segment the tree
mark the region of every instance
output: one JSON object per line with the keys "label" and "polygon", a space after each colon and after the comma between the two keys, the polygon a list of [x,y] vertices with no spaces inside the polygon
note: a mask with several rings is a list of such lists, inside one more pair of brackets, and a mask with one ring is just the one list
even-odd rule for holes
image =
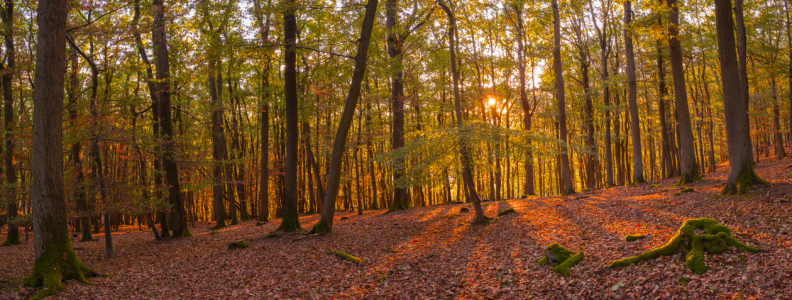
{"label": "tree", "polygon": [[[603,97],[605,106],[610,106],[610,95],[608,67],[608,52],[609,54],[607,33],[608,25],[608,19],[610,8],[610,1],[606,4],[607,8],[603,8],[603,27],[601,31],[596,22],[593,6],[590,0],[589,5],[591,13],[592,22],[597,33],[600,49],[600,73],[603,84]],[[605,186],[609,187],[614,185],[613,180],[613,158],[611,146],[611,109],[607,108],[605,111],[604,155],[606,173]],[[619,181],[623,178],[619,176]],[[619,156],[617,151],[617,158]]]}
{"label": "tree", "polygon": [[456,23],[456,19],[451,9],[443,2],[440,1],[438,3],[445,12],[449,20],[449,27],[447,35],[449,42],[449,47],[451,66],[451,70],[453,81],[454,103],[457,125],[457,129],[460,130],[459,143],[461,158],[463,169],[463,178],[465,187],[472,201],[476,215],[473,223],[480,223],[487,222],[488,218],[483,213],[480,202],[480,198],[476,190],[472,172],[472,163],[464,132],[464,124],[461,107],[461,102],[459,88],[459,74],[457,68],[456,48],[455,43]]}
{"label": "tree", "polygon": [[725,112],[725,129],[726,127],[730,170],[728,180],[721,193],[726,194],[742,194],[749,190],[752,185],[765,182],[754,173],[750,145],[750,136],[746,125],[748,121],[747,114],[742,103],[740,82],[737,57],[735,52],[734,23],[732,17],[732,11],[731,0],[715,0],[715,12],[718,41],[718,49],[721,72],[721,80],[723,92]]}
{"label": "tree", "polygon": [[185,209],[179,182],[179,175],[173,135],[173,125],[171,112],[170,89],[170,69],[167,39],[165,32],[165,7],[164,0],[153,0],[156,11],[153,36],[156,62],[156,70],[158,81],[157,88],[160,113],[160,122],[163,146],[162,161],[169,187],[168,192],[168,197],[171,208],[171,223],[173,231],[172,237],[176,238],[187,237],[191,235],[187,226]]}
{"label": "tree", "polygon": [[624,23],[625,55],[627,62],[628,88],[628,99],[631,124],[631,129],[633,164],[633,182],[637,184],[645,181],[644,176],[641,143],[641,139],[638,108],[637,101],[637,91],[635,61],[634,57],[632,36],[633,32],[632,27],[632,14],[631,1],[624,1]]}
{"label": "tree", "polygon": [[668,35],[669,50],[673,76],[676,113],[678,124],[680,163],[680,167],[681,177],[677,184],[680,185],[701,180],[700,170],[696,162],[695,151],[693,139],[692,127],[688,105],[687,91],[685,86],[684,69],[682,58],[682,53],[681,44],[679,40],[679,10],[676,0],[667,0],[667,5],[670,9],[670,21],[668,27]]}
{"label": "tree", "polygon": [[342,162],[346,146],[346,140],[354,119],[354,115],[358,100],[360,98],[361,88],[366,69],[370,42],[376,16],[377,0],[368,0],[366,6],[366,10],[361,30],[360,38],[358,40],[358,49],[355,58],[355,66],[350,87],[336,134],[333,145],[332,156],[329,169],[325,197],[323,200],[322,215],[320,221],[312,228],[311,233],[332,232],[333,217],[335,210],[336,199],[341,178]]}
{"label": "tree", "polygon": [[4,29],[4,39],[6,50],[6,62],[5,69],[9,69],[2,77],[2,82],[4,105],[5,141],[5,153],[4,157],[5,163],[5,175],[8,186],[6,190],[7,206],[9,231],[6,240],[2,245],[16,245],[20,244],[17,222],[18,212],[17,214],[16,190],[15,186],[17,178],[14,163],[14,113],[13,106],[14,102],[12,86],[13,76],[15,67],[15,54],[13,37],[14,1],[5,1],[5,7],[4,12],[0,12]]}
{"label": "tree", "polygon": [[296,18],[297,2],[293,0],[288,0],[283,13],[283,26],[284,34],[283,38],[284,48],[284,95],[286,126],[286,148],[284,189],[282,201],[283,213],[282,223],[277,230],[292,231],[301,229],[299,222],[297,202],[297,173],[299,133],[298,99],[297,90],[296,57],[297,27]]}
{"label": "tree", "polygon": [[[260,137],[260,152],[261,157],[260,168],[261,173],[260,178],[259,201],[259,220],[263,222],[269,221],[269,130],[269,79],[269,74],[271,67],[270,53],[268,51],[265,55],[265,61],[264,68],[261,73],[261,91],[262,95],[259,119],[261,128]],[[271,15],[267,14],[266,20],[262,17],[263,11],[259,0],[254,1],[256,19],[261,29],[260,34],[263,43],[269,43],[270,21]],[[270,3],[268,0],[268,7]]]}
{"label": "tree", "polygon": [[77,258],[71,245],[67,224],[67,210],[64,194],[63,167],[63,132],[62,127],[64,88],[66,34],[69,3],[64,0],[41,0],[38,4],[38,21],[37,48],[35,78],[33,124],[33,140],[31,153],[32,167],[31,197],[32,203],[35,263],[31,274],[24,278],[24,285],[31,287],[47,287],[35,294],[34,299],[44,298],[64,289],[62,281],[72,279],[87,283],[87,278],[95,274]]}
{"label": "tree", "polygon": [[559,126],[559,144],[561,176],[561,185],[562,187],[561,194],[566,195],[571,194],[575,192],[572,181],[569,160],[567,141],[566,106],[565,101],[563,71],[561,59],[560,28],[560,21],[558,4],[557,0],[552,1],[554,29],[553,65],[555,73],[555,79],[558,114],[557,119]]}
{"label": "tree", "polygon": [[[523,23],[523,12],[522,7],[524,3],[521,0],[511,5],[516,15],[515,21],[517,30],[518,54],[518,62],[520,88],[520,102],[523,112],[523,125],[525,131],[531,131],[531,119],[536,107],[536,102],[532,110],[527,100],[526,83],[525,47],[524,43],[525,35]],[[523,186],[523,193],[526,195],[535,195],[534,186],[533,156],[531,148],[531,139],[525,142],[528,144],[525,151],[525,161],[524,165],[525,175],[525,182]]]}

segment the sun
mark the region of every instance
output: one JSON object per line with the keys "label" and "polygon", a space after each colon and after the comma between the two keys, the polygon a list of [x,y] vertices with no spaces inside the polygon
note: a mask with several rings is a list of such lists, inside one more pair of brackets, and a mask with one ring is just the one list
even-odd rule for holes
{"label": "sun", "polygon": [[496,99],[491,97],[488,100],[488,105],[490,106],[494,106],[496,103]]}

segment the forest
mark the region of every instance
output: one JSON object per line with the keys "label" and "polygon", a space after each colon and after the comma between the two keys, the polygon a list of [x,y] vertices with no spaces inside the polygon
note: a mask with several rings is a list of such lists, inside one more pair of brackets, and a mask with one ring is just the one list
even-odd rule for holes
{"label": "forest", "polygon": [[0,299],[601,299],[791,299],[792,293],[792,161],[786,157],[792,150],[792,26],[788,0],[510,0],[506,1],[404,0],[4,0],[0,7],[0,88],[2,92],[0,135]]}

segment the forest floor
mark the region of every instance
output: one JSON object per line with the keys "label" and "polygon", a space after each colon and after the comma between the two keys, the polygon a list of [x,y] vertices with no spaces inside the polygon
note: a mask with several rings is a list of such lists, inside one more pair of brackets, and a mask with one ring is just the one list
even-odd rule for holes
{"label": "forest floor", "polygon": [[[402,212],[383,214],[385,210],[371,210],[362,214],[338,212],[333,234],[311,236],[287,235],[276,238],[265,237],[280,224],[278,219],[259,227],[250,221],[211,233],[211,224],[199,223],[190,228],[194,237],[157,243],[149,231],[141,231],[135,226],[126,226],[113,236],[116,259],[105,260],[102,234],[96,235],[94,242],[73,242],[77,255],[87,266],[110,276],[91,279],[91,285],[70,281],[65,283],[66,290],[53,297],[59,299],[314,299],[318,298],[423,299],[439,298],[496,299],[638,299],[654,298],[671,299],[792,299],[792,196],[792,159],[778,160],[764,157],[756,167],[757,173],[770,183],[741,196],[719,196],[729,166],[719,165],[719,172],[707,174],[703,180],[689,185],[696,191],[673,196],[680,189],[672,179],[629,187],[619,187],[562,197],[547,197],[486,202],[485,214],[494,218],[501,209],[514,208],[516,213],[498,217],[489,225],[470,225],[474,213],[455,215],[467,203],[413,208]],[[733,229],[733,236],[744,243],[762,249],[762,253],[728,252],[722,255],[706,255],[707,272],[699,276],[685,268],[683,257],[664,257],[619,269],[607,269],[609,262],[663,245],[687,218],[711,217]],[[0,298],[29,299],[37,290],[19,287],[20,278],[30,273],[33,262],[32,238],[18,247],[0,247]],[[543,248],[557,241],[572,251],[585,251],[585,260],[571,269],[571,276],[563,277],[536,263],[543,255]],[[341,251],[362,258],[360,265],[341,259],[327,251]],[[653,237],[630,243],[623,241],[626,234],[648,234]],[[318,219],[317,214],[299,218],[303,227],[309,229]],[[228,250],[228,243],[245,240],[250,248]]]}

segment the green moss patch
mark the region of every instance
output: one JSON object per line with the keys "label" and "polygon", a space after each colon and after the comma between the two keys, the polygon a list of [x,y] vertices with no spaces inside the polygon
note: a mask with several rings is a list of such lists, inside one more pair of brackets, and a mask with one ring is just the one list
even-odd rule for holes
{"label": "green moss patch", "polygon": [[319,220],[312,228],[307,234],[332,233],[332,230],[324,220]]}
{"label": "green moss patch", "polygon": [[228,247],[229,250],[234,249],[240,249],[249,247],[249,246],[246,242],[242,241],[238,241],[229,244]]}
{"label": "green moss patch", "polygon": [[280,236],[277,233],[273,232],[269,234],[265,237],[268,238],[276,238]]}
{"label": "green moss patch", "polygon": [[579,263],[584,258],[584,254],[582,251],[576,253],[565,248],[556,243],[555,243],[544,249],[545,257],[537,261],[541,265],[550,265],[554,267],[552,271],[560,274],[564,276],[569,276],[570,273],[569,269]]}
{"label": "green moss patch", "polygon": [[632,242],[638,240],[643,239],[647,236],[641,234],[633,235],[632,234],[626,236],[625,239],[626,242]]}
{"label": "green moss patch", "polygon": [[510,208],[499,212],[498,215],[499,216],[501,216],[509,214],[515,213],[517,212],[513,209],[515,208]]}
{"label": "green moss patch", "polygon": [[[686,264],[687,268],[699,275],[705,273],[707,268],[704,262],[704,253],[719,254],[728,250],[732,247],[738,250],[755,253],[760,250],[745,245],[730,236],[732,230],[712,219],[706,218],[699,219],[689,219],[684,222],[677,232],[665,245],[652,249],[637,256],[630,257],[611,262],[610,268],[615,268],[628,266],[646,260],[654,259],[663,256],[685,253]],[[695,230],[703,230],[705,234],[697,234]]]}
{"label": "green moss patch", "polygon": [[681,190],[681,194],[682,193],[694,192],[695,191],[694,188],[682,188]]}
{"label": "green moss patch", "polygon": [[361,259],[357,257],[350,255],[340,251],[329,251],[328,254],[335,255],[340,258],[350,261],[354,263],[359,264],[361,263]]}

